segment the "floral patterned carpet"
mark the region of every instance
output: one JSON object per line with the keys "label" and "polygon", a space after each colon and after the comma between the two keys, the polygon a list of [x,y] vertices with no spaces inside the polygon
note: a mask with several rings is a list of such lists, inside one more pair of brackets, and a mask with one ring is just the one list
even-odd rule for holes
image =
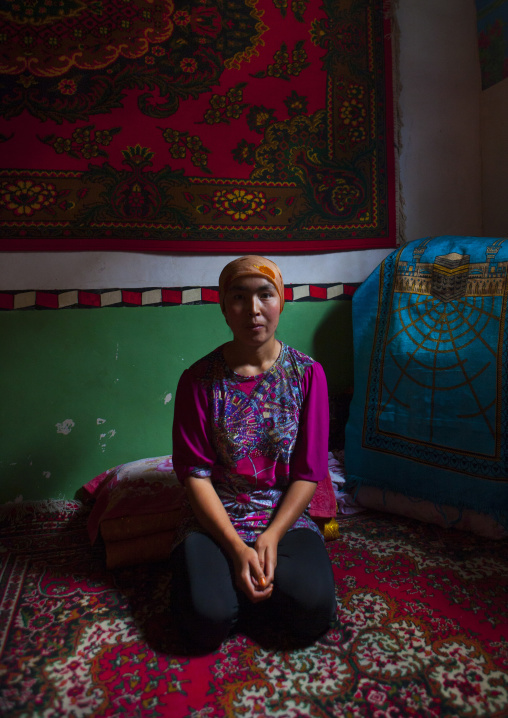
{"label": "floral patterned carpet", "polygon": [[217,652],[207,656],[186,655],[177,639],[170,612],[169,577],[165,564],[128,568],[113,573],[106,571],[103,546],[89,547],[86,531],[86,514],[77,502],[61,502],[56,506],[36,506],[4,516],[0,530],[0,714],[11,717],[152,716],[215,718],[226,716],[315,717],[370,717],[375,718],[508,716],[508,541],[491,541],[386,514],[364,513],[340,521],[340,538],[327,544],[335,570],[339,608],[337,625],[312,648],[293,649],[279,636],[234,636]]}

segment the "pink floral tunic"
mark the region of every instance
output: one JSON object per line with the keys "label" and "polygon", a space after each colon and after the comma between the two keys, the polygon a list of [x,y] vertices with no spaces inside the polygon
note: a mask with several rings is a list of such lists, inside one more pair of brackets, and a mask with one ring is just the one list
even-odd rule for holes
{"label": "pink floral tunic", "polygon": [[[173,460],[176,473],[182,483],[187,476],[211,477],[214,486],[237,532],[244,541],[251,542],[267,527],[290,481],[296,479],[319,482],[328,475],[328,397],[326,380],[322,365],[283,343],[279,357],[267,372],[251,377],[235,374],[225,363],[221,347],[204,357],[183,373],[177,389],[173,430]],[[320,532],[306,510],[291,528],[307,527]],[[175,544],[192,530],[200,530],[195,519],[189,519],[182,527]]]}

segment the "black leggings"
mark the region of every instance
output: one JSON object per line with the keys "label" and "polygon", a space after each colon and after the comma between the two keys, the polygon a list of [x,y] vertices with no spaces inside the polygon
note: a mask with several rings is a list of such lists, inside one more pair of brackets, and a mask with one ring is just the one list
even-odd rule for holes
{"label": "black leggings", "polygon": [[186,638],[195,646],[207,651],[215,650],[237,626],[248,633],[250,625],[271,624],[282,629],[287,637],[301,643],[312,643],[328,629],[336,613],[335,587],[331,564],[322,539],[313,531],[305,528],[288,531],[278,544],[278,555],[272,596],[264,601],[253,603],[235,587],[234,571],[231,562],[218,544],[208,535],[196,532],[188,536],[173,552],[171,559],[172,573],[172,610]]}

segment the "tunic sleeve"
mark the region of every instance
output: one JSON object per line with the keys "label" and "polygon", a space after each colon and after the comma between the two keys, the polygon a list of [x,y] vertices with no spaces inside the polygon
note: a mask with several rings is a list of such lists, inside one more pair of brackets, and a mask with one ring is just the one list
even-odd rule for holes
{"label": "tunic sleeve", "polygon": [[326,478],[328,471],[329,408],[329,402],[326,377],[322,365],[315,361],[307,370],[303,378],[303,388],[304,398],[300,414],[300,420],[297,438],[291,462],[291,476],[293,480],[297,479],[318,482]]}
{"label": "tunic sleeve", "polygon": [[201,477],[211,476],[213,466],[216,461],[216,455],[211,442],[209,424],[208,397],[205,387],[193,376],[189,370],[185,370],[179,381],[176,394],[173,427],[173,465],[179,481],[182,482],[190,475]]}

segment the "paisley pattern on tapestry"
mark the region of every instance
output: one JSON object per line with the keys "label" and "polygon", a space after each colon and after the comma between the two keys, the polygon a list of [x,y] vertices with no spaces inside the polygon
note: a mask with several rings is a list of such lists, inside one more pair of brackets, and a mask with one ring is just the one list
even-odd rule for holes
{"label": "paisley pattern on tapestry", "polygon": [[121,249],[204,251],[281,249],[290,250],[395,246],[396,236],[391,36],[386,0],[335,1],[307,0],[188,0],[180,4],[170,0],[107,0],[95,2],[47,0],[43,2],[0,3],[0,144],[3,158],[0,173],[0,250]]}

